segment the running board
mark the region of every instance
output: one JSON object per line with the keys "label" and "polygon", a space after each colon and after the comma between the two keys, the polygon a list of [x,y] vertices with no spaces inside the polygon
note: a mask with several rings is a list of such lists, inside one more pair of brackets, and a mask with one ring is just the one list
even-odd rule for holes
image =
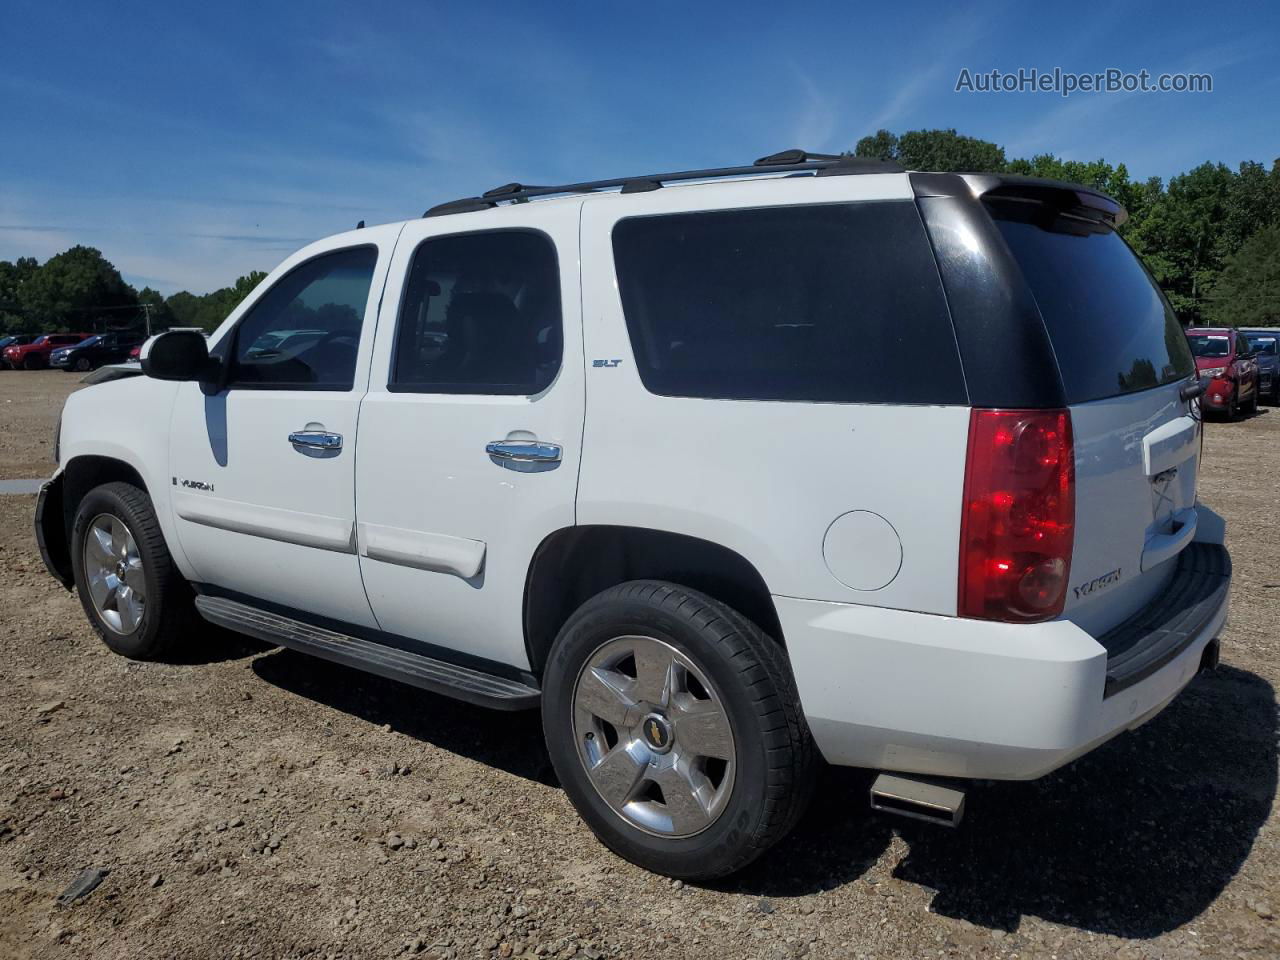
{"label": "running board", "polygon": [[210,623],[300,652],[457,699],[500,710],[520,710],[536,707],[540,698],[540,690],[520,682],[308,624],[223,597],[198,596],[195,601],[198,612]]}

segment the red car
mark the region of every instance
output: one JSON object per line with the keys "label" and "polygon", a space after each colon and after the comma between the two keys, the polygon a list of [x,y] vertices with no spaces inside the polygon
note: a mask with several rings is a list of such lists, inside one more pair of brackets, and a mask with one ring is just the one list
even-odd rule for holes
{"label": "red car", "polygon": [[1256,413],[1258,402],[1258,369],[1254,354],[1246,337],[1233,328],[1195,328],[1187,330],[1188,339],[1196,361],[1198,376],[1210,381],[1201,401],[1203,409],[1208,412],[1225,413],[1229,419],[1236,419],[1242,409]]}
{"label": "red car", "polygon": [[51,334],[39,336],[30,344],[10,346],[4,349],[3,359],[6,364],[14,369],[39,369],[48,366],[49,356],[54,349],[79,343],[93,335],[86,333],[72,333],[68,334]]}

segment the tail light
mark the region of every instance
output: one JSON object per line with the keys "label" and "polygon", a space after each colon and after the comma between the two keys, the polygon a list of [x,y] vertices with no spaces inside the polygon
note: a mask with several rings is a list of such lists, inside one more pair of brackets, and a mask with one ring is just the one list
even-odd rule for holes
{"label": "tail light", "polygon": [[964,491],[959,570],[959,614],[964,617],[1017,622],[1047,620],[1060,614],[1064,606],[1073,548],[1075,474],[1071,420],[1067,410],[975,410],[971,411]]}

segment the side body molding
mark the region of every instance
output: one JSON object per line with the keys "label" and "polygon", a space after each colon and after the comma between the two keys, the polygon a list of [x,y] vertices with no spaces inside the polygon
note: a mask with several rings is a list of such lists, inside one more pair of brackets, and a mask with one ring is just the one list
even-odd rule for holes
{"label": "side body molding", "polygon": [[428,571],[452,574],[466,580],[476,577],[483,568],[487,548],[485,542],[441,534],[368,523],[358,523],[359,553],[370,559]]}
{"label": "side body molding", "polygon": [[349,520],[203,495],[174,492],[173,499],[175,513],[184,520],[201,525],[267,539],[343,553],[354,553],[353,525]]}

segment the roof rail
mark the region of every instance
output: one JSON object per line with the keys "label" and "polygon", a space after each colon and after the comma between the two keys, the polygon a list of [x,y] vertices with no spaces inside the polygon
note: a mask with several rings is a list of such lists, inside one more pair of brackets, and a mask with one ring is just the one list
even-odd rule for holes
{"label": "roof rail", "polygon": [[515,182],[496,187],[476,197],[468,197],[439,204],[428,209],[422,216],[429,217],[491,209],[502,203],[522,203],[534,198],[589,193],[618,188],[623,193],[646,192],[659,189],[666,183],[685,181],[772,174],[780,171],[810,173],[816,176],[848,175],[904,172],[904,168],[895,162],[847,155],[820,154],[793,149],[762,157],[751,165],[671,172],[552,186],[527,185]]}

